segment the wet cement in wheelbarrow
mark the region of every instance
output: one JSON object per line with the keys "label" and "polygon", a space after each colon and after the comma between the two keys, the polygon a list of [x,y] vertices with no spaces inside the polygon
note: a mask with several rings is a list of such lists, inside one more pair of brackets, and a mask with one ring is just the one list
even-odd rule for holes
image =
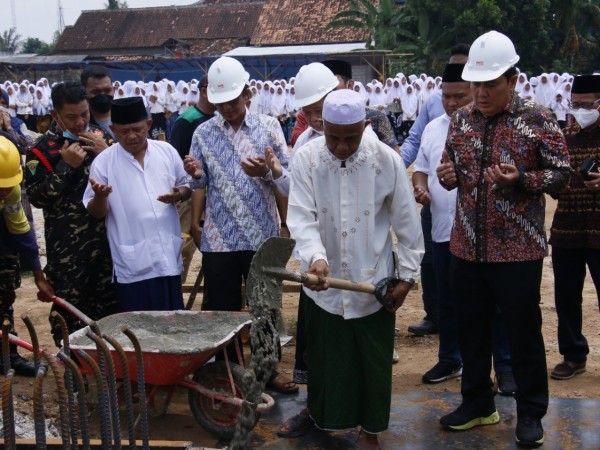
{"label": "wet cement in wheelbarrow", "polygon": [[[103,318],[97,322],[102,334],[113,336],[127,350],[133,350],[131,343],[127,337],[121,332],[121,327],[125,326],[135,333],[144,352],[154,352],[174,354],[198,353],[214,349],[218,343],[230,337],[244,324],[250,320],[250,316],[246,313],[181,311],[149,311],[147,312],[134,312],[120,313]],[[70,337],[71,344],[80,347],[96,348],[94,343],[85,335],[87,328],[74,332]]]}

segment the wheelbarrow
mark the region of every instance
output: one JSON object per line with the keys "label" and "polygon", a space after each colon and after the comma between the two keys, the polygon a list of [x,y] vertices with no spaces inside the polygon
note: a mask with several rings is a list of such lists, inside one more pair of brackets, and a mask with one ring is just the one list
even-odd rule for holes
{"label": "wheelbarrow", "polygon": [[[241,355],[237,337],[241,331],[252,323],[249,314],[241,312],[199,311],[150,311],[120,313],[106,317],[96,322],[102,334],[114,337],[123,347],[127,357],[131,379],[137,382],[136,371],[137,365],[135,351],[130,342],[121,332],[121,326],[125,325],[138,337],[142,351],[145,383],[148,388],[147,401],[149,414],[156,418],[166,414],[173,390],[177,386],[188,389],[188,402],[195,420],[206,430],[222,438],[229,439],[233,437],[238,415],[247,392],[249,376],[248,370],[238,364],[230,363],[226,356],[224,361],[208,362],[215,354],[223,350],[226,345],[233,342]],[[72,351],[83,350],[98,361],[96,345],[86,336],[86,328],[70,334],[70,343]],[[261,403],[256,407],[259,414],[268,410],[275,404],[273,398],[263,392]],[[81,359],[81,372],[90,375],[93,369]],[[115,365],[115,374],[118,379],[124,378],[119,365]],[[111,348],[113,359],[117,356]]]}

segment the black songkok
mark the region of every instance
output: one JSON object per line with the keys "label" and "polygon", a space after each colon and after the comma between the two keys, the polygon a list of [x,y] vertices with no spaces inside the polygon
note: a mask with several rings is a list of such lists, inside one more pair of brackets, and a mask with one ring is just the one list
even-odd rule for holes
{"label": "black songkok", "polygon": [[442,78],[442,82],[464,82],[462,75],[463,70],[466,64],[447,64],[444,71]]}
{"label": "black songkok", "polygon": [[113,124],[125,125],[147,120],[148,116],[142,97],[128,97],[114,100],[111,103],[111,120]]}
{"label": "black songkok", "polygon": [[339,60],[335,60],[326,60],[321,63],[331,70],[334,75],[339,75],[348,79],[352,79],[352,68],[351,64],[345,61]]}
{"label": "black songkok", "polygon": [[572,94],[600,93],[600,75],[581,75],[576,77],[575,75],[571,91]]}

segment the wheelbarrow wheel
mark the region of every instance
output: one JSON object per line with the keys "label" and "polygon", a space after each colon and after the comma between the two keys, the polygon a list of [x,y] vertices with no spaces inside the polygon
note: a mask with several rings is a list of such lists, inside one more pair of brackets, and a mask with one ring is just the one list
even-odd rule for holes
{"label": "wheelbarrow wheel", "polygon": [[[191,389],[188,394],[189,405],[195,419],[205,430],[224,439],[231,439],[234,434],[237,418],[241,408],[238,406],[207,397]],[[202,367],[195,372],[193,380],[205,388],[232,395],[230,383],[225,362],[221,361],[208,364]],[[230,363],[235,392],[232,396],[242,399],[246,394],[243,382],[246,369],[236,364]],[[254,420],[258,421],[258,412]]]}

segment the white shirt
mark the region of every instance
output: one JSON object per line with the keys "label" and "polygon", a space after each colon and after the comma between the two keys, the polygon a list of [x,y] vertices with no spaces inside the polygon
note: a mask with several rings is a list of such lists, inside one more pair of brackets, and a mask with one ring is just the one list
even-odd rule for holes
{"label": "white shirt", "polygon": [[424,129],[418,154],[414,164],[414,171],[428,175],[428,189],[432,200],[431,204],[432,224],[432,241],[437,242],[449,242],[455,214],[457,189],[449,191],[441,186],[436,173],[436,169],[441,163],[442,153],[444,149],[450,123],[450,118],[446,113],[429,123]]}
{"label": "white shirt", "polygon": [[[400,156],[387,146],[376,139],[364,135],[356,153],[345,161],[345,168],[341,168],[342,162],[328,151],[324,136],[313,140],[298,150],[292,170],[287,222],[299,252],[304,270],[316,259],[325,259],[330,264],[330,277],[358,281],[375,282],[394,275],[392,228],[398,240],[397,250],[399,262],[398,273],[400,277],[410,277],[418,270],[424,251],[420,221],[406,170]],[[322,292],[305,291],[324,310],[348,319],[364,317],[377,311],[382,307],[371,294],[330,289]]]}
{"label": "white shirt", "polygon": [[[89,176],[102,184],[112,186],[112,191],[108,197],[108,213],[106,219],[106,225],[113,262],[114,272],[119,283],[131,283],[157,277],[179,275],[182,270],[181,249],[182,245],[181,230],[176,205],[159,202],[156,197],[172,192],[173,187],[187,186],[187,178],[181,158],[175,149],[168,143],[148,139],[148,147],[145,154],[143,167],[119,144],[115,144],[102,152],[93,160]],[[86,207],[94,195],[89,183],[84,194],[83,202]]]}

